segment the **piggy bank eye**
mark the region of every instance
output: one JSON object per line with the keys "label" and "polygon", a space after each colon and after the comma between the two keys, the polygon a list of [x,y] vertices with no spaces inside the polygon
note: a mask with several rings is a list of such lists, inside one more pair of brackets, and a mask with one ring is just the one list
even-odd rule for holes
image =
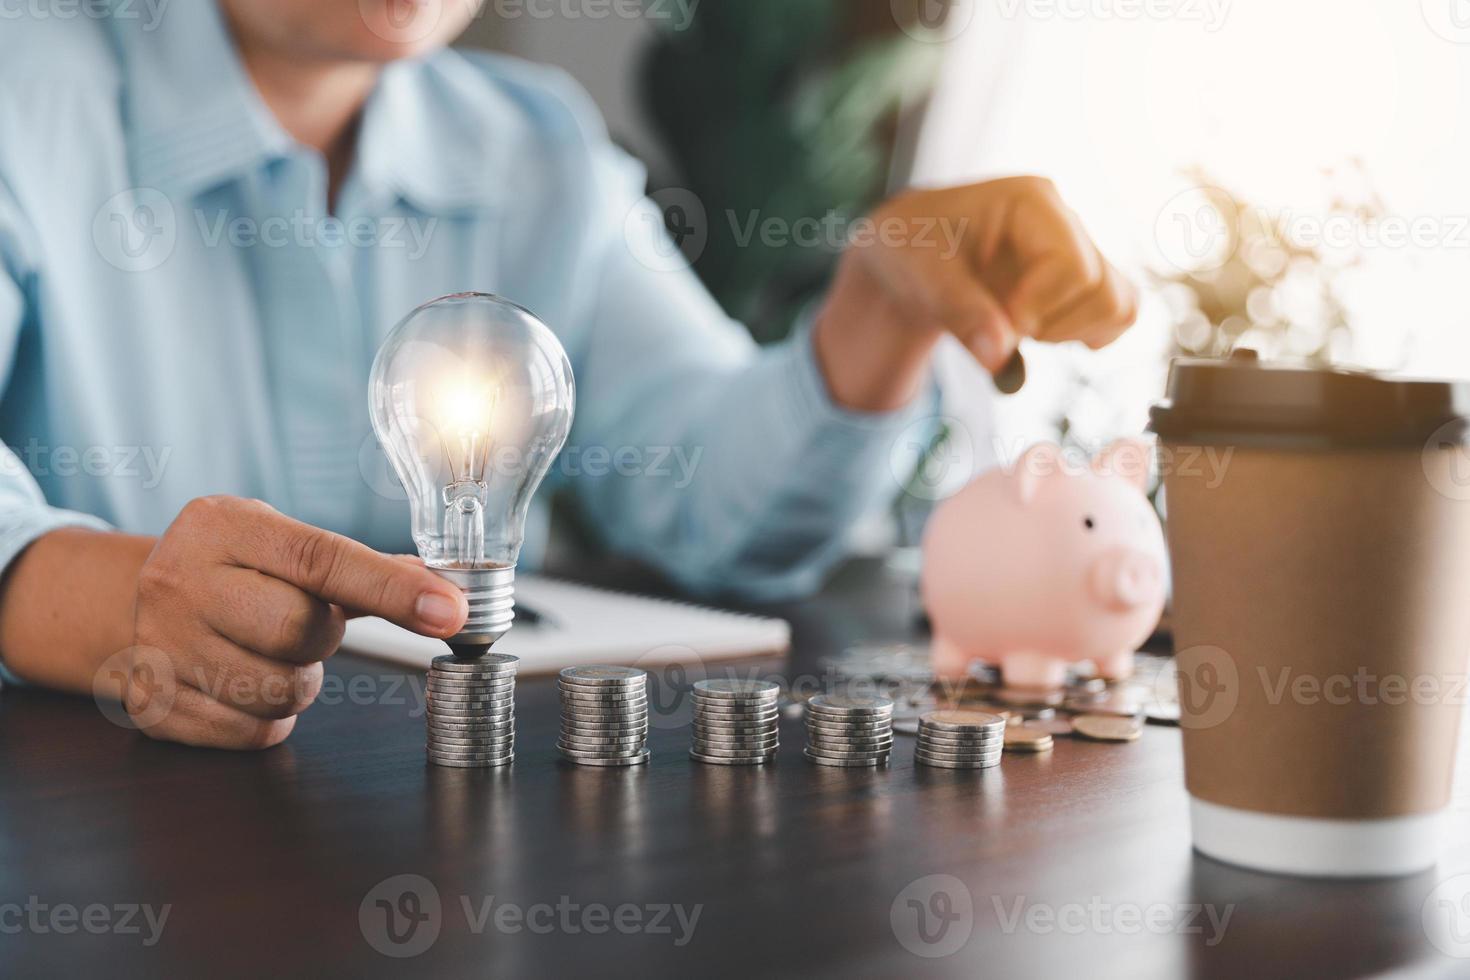
{"label": "piggy bank eye", "polygon": [[1083,523],[1085,528],[1089,531],[1095,529],[1096,523],[1093,517],[1089,516],[1085,518]]}

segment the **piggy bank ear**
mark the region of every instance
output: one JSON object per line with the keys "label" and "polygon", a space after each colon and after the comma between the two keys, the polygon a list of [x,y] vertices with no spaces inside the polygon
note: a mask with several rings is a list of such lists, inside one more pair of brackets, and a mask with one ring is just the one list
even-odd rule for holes
{"label": "piggy bank ear", "polygon": [[1151,446],[1146,440],[1139,438],[1123,438],[1112,443],[1094,458],[1091,465],[1094,472],[1100,475],[1120,477],[1133,485],[1142,492],[1146,492],[1151,458]]}
{"label": "piggy bank ear", "polygon": [[1060,470],[1061,464],[1061,451],[1059,446],[1051,443],[1040,443],[1028,448],[1016,465],[1014,477],[1018,498],[1023,505],[1029,504],[1033,500],[1042,481]]}

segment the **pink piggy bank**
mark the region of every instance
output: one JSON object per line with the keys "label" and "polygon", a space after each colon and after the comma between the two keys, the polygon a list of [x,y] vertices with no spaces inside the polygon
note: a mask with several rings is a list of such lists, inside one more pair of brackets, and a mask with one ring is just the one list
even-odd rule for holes
{"label": "pink piggy bank", "polygon": [[964,676],[972,660],[999,665],[1006,686],[1053,689],[1064,684],[1070,663],[1091,660],[1100,676],[1113,679],[1132,675],[1133,653],[1159,622],[1165,599],[1165,545],[1159,521],[1145,494],[1148,448],[1140,439],[1116,442],[1085,467],[1065,460],[1058,445],[1042,444],[1030,448],[1014,467],[985,473],[935,510],[925,534],[921,590],[933,627],[933,660],[939,676]]}

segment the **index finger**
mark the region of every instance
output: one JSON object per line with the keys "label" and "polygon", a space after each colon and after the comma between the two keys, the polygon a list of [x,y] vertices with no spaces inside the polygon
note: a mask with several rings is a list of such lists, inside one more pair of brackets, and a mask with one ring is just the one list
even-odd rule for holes
{"label": "index finger", "polygon": [[320,599],[358,613],[379,616],[414,632],[443,639],[455,635],[468,615],[468,604],[461,590],[425,567],[387,556],[351,539],[292,519],[262,505],[240,532],[225,541],[227,559],[295,586]]}

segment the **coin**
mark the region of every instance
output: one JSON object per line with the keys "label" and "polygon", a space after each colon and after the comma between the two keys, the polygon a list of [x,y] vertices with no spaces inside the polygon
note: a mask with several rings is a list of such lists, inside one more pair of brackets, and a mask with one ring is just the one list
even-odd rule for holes
{"label": "coin", "polygon": [[921,722],[919,734],[922,739],[927,739],[964,744],[973,744],[991,742],[998,742],[1003,738],[1006,727],[997,727],[987,730],[965,730],[948,731],[925,725]]}
{"label": "coin", "polygon": [[747,733],[778,732],[782,729],[773,721],[762,721],[756,724],[743,724],[738,721],[711,721],[706,718],[694,718],[694,729],[717,733],[717,735],[747,735]]}
{"label": "coin", "polygon": [[755,700],[751,699],[714,699],[695,694],[690,697],[690,701],[696,710],[732,712],[775,712],[780,710],[779,703],[776,699]]}
{"label": "coin", "polygon": [[1073,734],[1073,725],[1070,719],[1058,716],[1054,717],[1029,721],[1023,723],[1028,727],[1043,731],[1055,736],[1064,736]]}
{"label": "coin", "polygon": [[440,756],[451,757],[468,756],[477,758],[485,756],[499,758],[514,751],[514,739],[496,743],[474,744],[444,743],[432,739],[425,746],[429,753]]}
{"label": "coin", "polygon": [[1000,687],[991,692],[991,696],[1000,703],[1015,707],[1046,707],[1060,705],[1065,700],[1065,692],[1061,690]]}
{"label": "coin", "polygon": [[888,761],[888,755],[875,758],[836,758],[825,756],[815,755],[804,749],[803,754],[806,759],[815,764],[829,767],[848,768],[879,768],[886,765]]}
{"label": "coin", "polygon": [[753,765],[765,765],[775,760],[775,753],[770,753],[762,757],[745,759],[741,758],[729,758],[705,755],[691,749],[689,756],[696,761],[708,764],[732,766]]}
{"label": "coin", "polygon": [[1004,740],[1004,749],[1016,752],[1043,752],[1052,749],[1054,743],[1053,736],[1048,732],[1032,727],[1028,724],[1012,726],[1007,729]]}
{"label": "coin", "polygon": [[721,758],[717,755],[701,755],[689,748],[689,758],[700,763],[705,763],[711,765],[765,765],[776,760],[776,754],[764,755],[760,758]]}
{"label": "coin", "polygon": [[580,746],[588,748],[613,747],[631,744],[640,744],[646,741],[646,734],[638,734],[607,736],[593,736],[574,734],[563,732],[559,737],[559,742],[575,747]]}
{"label": "coin", "polygon": [[516,683],[516,675],[509,675],[503,678],[489,679],[469,679],[465,675],[451,674],[442,674],[431,670],[426,682],[427,690],[442,690],[458,692],[489,693],[500,691],[513,691]]}
{"label": "coin", "polygon": [[453,672],[501,673],[516,670],[520,662],[519,658],[512,655],[492,653],[472,660],[459,658],[452,655],[443,655],[435,657],[431,662],[432,669]]}
{"label": "coin", "polygon": [[908,735],[915,735],[919,732],[920,723],[918,718],[908,718],[900,720],[895,720],[892,724],[892,728],[894,732]]}
{"label": "coin", "polygon": [[779,737],[774,735],[762,738],[713,738],[695,735],[693,739],[694,743],[712,746],[720,746],[728,748],[769,748],[779,744]]}
{"label": "coin", "polygon": [[1089,714],[1079,716],[1073,719],[1073,725],[1076,733],[1091,740],[1111,742],[1129,742],[1138,740],[1141,736],[1142,726],[1136,718],[1107,715],[1095,715]]}
{"label": "coin", "polygon": [[693,718],[694,722],[701,722],[716,725],[733,725],[748,729],[757,728],[776,727],[779,722],[779,715],[775,713],[765,715],[749,716],[696,712]]}
{"label": "coin", "polygon": [[829,722],[808,716],[806,720],[806,728],[810,731],[817,731],[832,734],[859,734],[891,731],[893,726],[890,721],[851,723]]}
{"label": "coin", "polygon": [[707,755],[711,758],[766,758],[776,753],[775,745],[769,748],[753,749],[726,749],[716,745],[695,745],[688,749],[701,755]]}
{"label": "coin", "polygon": [[914,759],[935,760],[952,763],[961,763],[977,766],[993,765],[998,763],[1003,753],[1001,747],[984,753],[956,753],[936,751],[920,748],[915,748]]}
{"label": "coin", "polygon": [[600,729],[563,725],[559,731],[562,736],[587,740],[626,740],[632,738],[646,738],[649,730],[647,726],[642,725]]}
{"label": "coin", "polygon": [[993,383],[1000,394],[1007,396],[1018,394],[1025,386],[1027,378],[1027,367],[1023,352],[1017,347],[1005,364],[993,377]]}
{"label": "coin", "polygon": [[740,715],[745,716],[767,716],[779,713],[779,708],[775,702],[764,703],[731,701],[711,701],[695,696],[691,700],[696,713]]}
{"label": "coin", "polygon": [[1070,699],[1063,705],[1067,710],[1094,715],[1107,715],[1128,718],[1140,715],[1144,712],[1144,704],[1138,699],[1119,692],[1113,692],[1103,698],[1091,699]]}
{"label": "coin", "polygon": [[485,710],[474,706],[453,707],[442,705],[429,710],[426,718],[456,724],[489,724],[514,720],[514,715]]}
{"label": "coin", "polygon": [[845,718],[857,715],[891,715],[895,704],[890,698],[872,695],[817,694],[807,702],[808,712],[827,713],[837,717]]}
{"label": "coin", "polygon": [[622,707],[606,705],[588,705],[580,702],[562,701],[560,708],[560,717],[599,721],[611,718],[646,717],[650,706],[646,703],[630,703]]}
{"label": "coin", "polygon": [[430,692],[427,698],[428,704],[461,705],[470,705],[483,706],[492,710],[496,710],[513,707],[515,698],[500,695],[488,696],[445,694]]}
{"label": "coin", "polygon": [[646,690],[641,688],[615,692],[604,692],[559,686],[558,690],[561,700],[566,703],[574,703],[592,706],[601,704],[610,705],[619,705],[631,702],[645,702],[648,696]]}
{"label": "coin", "polygon": [[432,734],[440,734],[450,737],[493,737],[513,733],[515,729],[513,724],[509,723],[496,725],[487,724],[460,725],[449,723],[440,723],[431,721],[427,728],[428,732]]}
{"label": "coin", "polygon": [[512,721],[516,718],[514,705],[498,709],[488,709],[481,705],[442,702],[426,704],[426,715],[431,719],[436,717],[450,719],[458,723],[469,722],[503,722]]}
{"label": "coin", "polygon": [[920,719],[921,725],[943,732],[986,732],[1002,728],[1006,722],[1005,717],[987,712],[958,709],[948,709],[929,713]]}
{"label": "coin", "polygon": [[813,745],[809,743],[803,748],[806,752],[826,758],[870,758],[888,755],[891,750],[887,748],[859,749],[846,749],[838,747]]}
{"label": "coin", "polygon": [[727,679],[709,679],[695,682],[693,688],[696,695],[720,699],[756,699],[774,701],[779,697],[780,686],[770,681]]}
{"label": "coin", "polygon": [[809,730],[806,734],[808,743],[816,744],[850,745],[877,742],[891,742],[893,738],[892,732],[884,732],[859,735],[846,734],[840,735]]}
{"label": "coin", "polygon": [[513,764],[516,757],[512,754],[497,761],[491,762],[464,760],[458,760],[443,758],[430,758],[431,763],[437,766],[455,768],[502,768]]}
{"label": "coin", "polygon": [[516,685],[501,685],[496,688],[484,688],[477,686],[436,685],[438,683],[429,683],[427,694],[430,698],[480,698],[498,702],[516,695]]}
{"label": "coin", "polygon": [[891,744],[875,744],[859,746],[839,746],[807,742],[805,748],[813,753],[825,756],[843,757],[872,756],[889,753],[892,748]]}
{"label": "coin", "polygon": [[562,710],[562,721],[575,721],[582,724],[630,724],[636,721],[648,721],[648,708],[639,708],[633,711],[582,711]]}
{"label": "coin", "polygon": [[564,668],[559,672],[558,681],[565,684],[601,687],[627,685],[645,685],[647,680],[647,673],[641,669],[619,666],[588,665]]}
{"label": "coin", "polygon": [[572,764],[583,766],[608,767],[622,767],[640,765],[645,763],[649,760],[651,753],[645,750],[640,756],[604,758],[572,757],[563,752],[562,756],[564,760]]}
{"label": "coin", "polygon": [[562,711],[559,716],[563,724],[578,724],[592,727],[613,726],[636,724],[646,724],[649,717],[647,709],[638,710],[624,713],[610,712],[585,713],[581,712]]}
{"label": "coin", "polygon": [[997,767],[998,763],[998,756],[996,761],[988,764],[980,765],[969,762],[952,761],[922,756],[916,753],[915,757],[916,763],[929,767],[962,770],[974,770]]}
{"label": "coin", "polygon": [[777,728],[781,719],[779,713],[757,716],[746,716],[718,714],[696,711],[693,715],[692,721],[697,724],[701,723],[720,726],[736,726],[742,728]]}
{"label": "coin", "polygon": [[444,759],[458,761],[483,762],[500,762],[513,753],[510,749],[483,750],[483,751],[453,748],[440,748],[431,746],[428,750],[429,757],[436,760]]}

